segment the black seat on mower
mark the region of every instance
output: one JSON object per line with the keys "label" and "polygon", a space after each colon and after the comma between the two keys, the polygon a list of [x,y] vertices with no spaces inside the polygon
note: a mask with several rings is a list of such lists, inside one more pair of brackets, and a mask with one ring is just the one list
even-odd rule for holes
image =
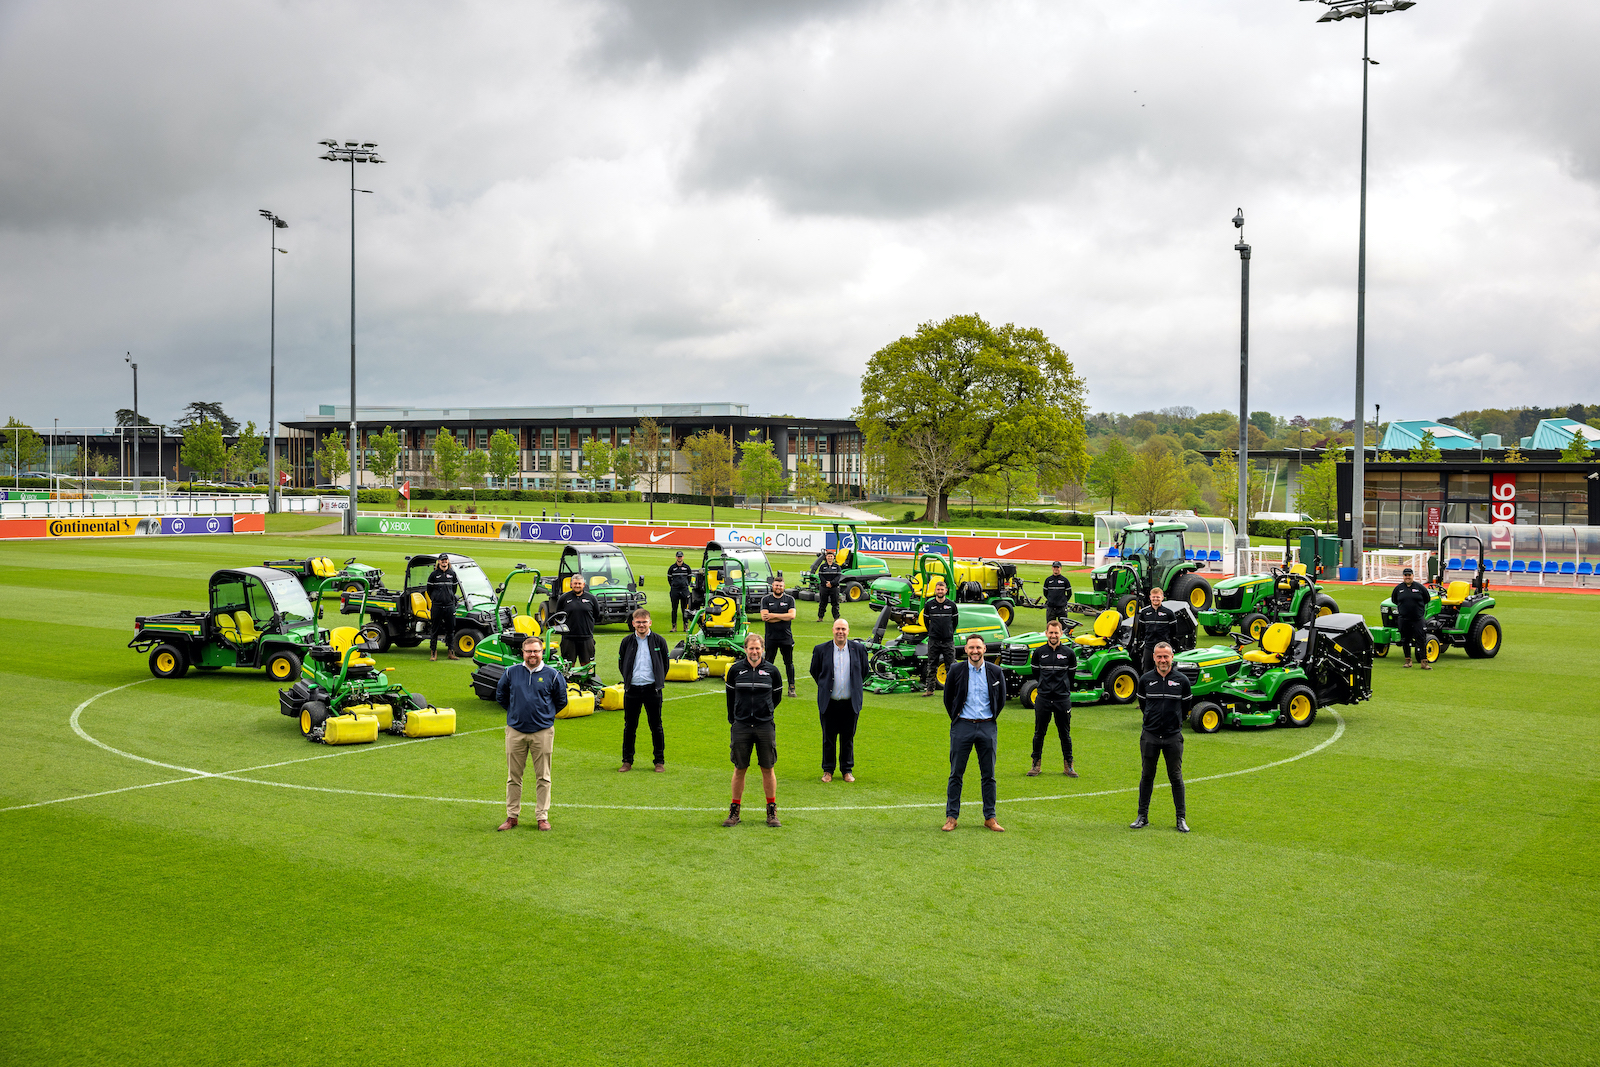
{"label": "black seat on mower", "polygon": [[340,661],[341,654],[339,650],[330,645],[314,645],[309,650],[309,656],[314,660],[320,663],[325,663],[337,666]]}

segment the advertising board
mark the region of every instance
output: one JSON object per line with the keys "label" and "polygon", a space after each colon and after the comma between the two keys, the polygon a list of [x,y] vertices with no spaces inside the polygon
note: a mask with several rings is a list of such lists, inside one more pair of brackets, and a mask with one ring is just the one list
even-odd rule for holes
{"label": "advertising board", "polygon": [[427,518],[358,516],[357,523],[358,533],[376,533],[396,535],[431,536],[436,535],[436,520]]}
{"label": "advertising board", "polygon": [[765,552],[791,553],[812,555],[823,550],[827,541],[831,539],[831,533],[821,530],[764,530],[734,527],[723,527],[711,532],[713,539],[725,544],[747,544],[762,548]]}
{"label": "advertising board", "polygon": [[1509,550],[1512,545],[1512,527],[1516,520],[1516,474],[1512,472],[1493,472],[1492,477],[1490,515],[1491,525],[1489,550]]}
{"label": "advertising board", "polygon": [[612,528],[614,543],[621,545],[689,549],[703,549],[707,542],[714,539],[709,528],[692,528],[619,525]]}
{"label": "advertising board", "polygon": [[[602,524],[538,521],[524,521],[509,525],[517,527],[517,532],[506,536],[532,541],[606,543],[613,543],[613,527],[609,524]],[[445,535],[442,520],[440,534]]]}
{"label": "advertising board", "polygon": [[521,523],[495,520],[448,518],[435,519],[435,534],[442,537],[521,540]]}
{"label": "advertising board", "polygon": [[948,540],[957,558],[977,558],[1032,563],[1048,563],[1059,559],[1063,564],[1078,565],[1083,563],[1084,541],[990,536],[985,537],[951,536]]}
{"label": "advertising board", "polygon": [[237,514],[208,516],[80,516],[49,519],[39,518],[0,520],[0,539],[113,537],[209,534],[264,533],[264,516],[259,514]]}

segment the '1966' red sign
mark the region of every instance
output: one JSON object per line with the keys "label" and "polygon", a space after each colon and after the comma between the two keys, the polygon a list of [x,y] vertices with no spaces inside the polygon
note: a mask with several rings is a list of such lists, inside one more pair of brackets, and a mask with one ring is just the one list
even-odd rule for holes
{"label": "'1966' red sign", "polygon": [[1512,540],[1511,526],[1516,522],[1516,474],[1496,472],[1492,474],[1492,485],[1490,515],[1492,523],[1490,548],[1495,549],[1510,549]]}

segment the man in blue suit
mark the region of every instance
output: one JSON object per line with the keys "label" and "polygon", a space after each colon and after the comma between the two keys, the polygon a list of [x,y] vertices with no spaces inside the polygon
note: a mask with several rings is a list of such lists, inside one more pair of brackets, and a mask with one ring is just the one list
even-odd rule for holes
{"label": "man in blue suit", "polygon": [[997,833],[1005,830],[996,820],[997,791],[994,773],[997,744],[997,719],[1007,698],[1004,677],[999,667],[985,662],[986,645],[983,638],[975,634],[968,637],[965,646],[966,660],[949,671],[944,690],[944,703],[951,721],[950,746],[950,773],[947,790],[946,820],[942,828],[945,832],[955,831],[958,822],[964,774],[970,753],[976,748],[980,767],[982,797],[986,828]]}
{"label": "man in blue suit", "polygon": [[868,667],[868,654],[860,642],[849,640],[849,622],[843,618],[833,621],[833,640],[814,646],[809,674],[817,684],[817,698],[823,734],[822,765],[822,782],[831,782],[835,765],[835,749],[837,741],[839,766],[845,782],[854,782],[854,739],[859,715],[863,705],[864,683]]}

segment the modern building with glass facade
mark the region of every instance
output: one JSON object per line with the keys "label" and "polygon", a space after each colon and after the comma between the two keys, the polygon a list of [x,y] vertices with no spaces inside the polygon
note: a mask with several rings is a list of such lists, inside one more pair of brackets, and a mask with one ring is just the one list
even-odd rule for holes
{"label": "modern building with glass facade", "polygon": [[[1519,525],[1568,526],[1600,526],[1600,463],[1529,462],[1514,464],[1474,461],[1380,463],[1368,461],[1364,474],[1365,545],[1369,548],[1430,548],[1436,545],[1440,523],[1492,524],[1498,521]],[[1340,537],[1352,537],[1351,465],[1339,464]]]}

